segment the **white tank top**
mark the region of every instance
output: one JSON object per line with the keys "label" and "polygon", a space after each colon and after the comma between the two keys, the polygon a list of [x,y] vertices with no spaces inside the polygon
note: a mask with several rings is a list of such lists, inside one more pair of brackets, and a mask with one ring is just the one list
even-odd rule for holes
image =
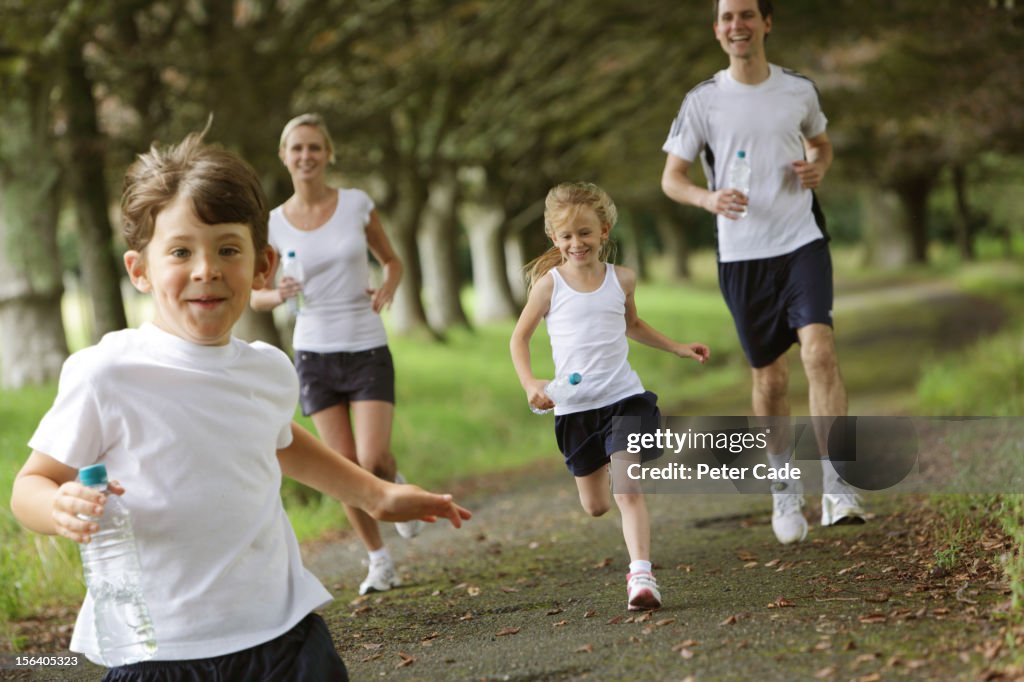
{"label": "white tank top", "polygon": [[579,292],[569,286],[556,269],[552,269],[553,287],[549,311],[546,316],[546,326],[550,338],[557,379],[577,371],[583,378],[571,400],[555,406],[555,415],[563,415],[607,406],[632,395],[643,393],[644,389],[638,376],[628,363],[628,341],[626,336],[625,307],[626,296],[619,282],[612,264],[606,264],[606,275],[600,287],[592,292]]}
{"label": "white tank top", "polygon": [[328,222],[312,231],[300,230],[289,223],[281,206],[271,211],[269,219],[269,241],[281,255],[294,250],[305,271],[304,306],[296,321],[292,343],[295,349],[321,353],[345,351],[350,352],[366,350],[386,345],[387,337],[379,315],[372,311],[371,297],[365,291],[370,286],[367,250],[366,229],[374,204],[368,195],[358,189],[339,189],[337,207]]}

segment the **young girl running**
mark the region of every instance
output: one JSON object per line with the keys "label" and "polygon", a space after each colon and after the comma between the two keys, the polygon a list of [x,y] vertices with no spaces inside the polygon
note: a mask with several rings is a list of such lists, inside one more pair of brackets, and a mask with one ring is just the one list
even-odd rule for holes
{"label": "young girl running", "polygon": [[[552,188],[545,200],[545,232],[555,245],[528,266],[529,299],[515,327],[510,344],[513,363],[530,405],[543,410],[554,407],[556,440],[570,472],[574,475],[583,508],[594,517],[601,516],[611,508],[608,466],[613,455],[626,452],[626,432],[614,428],[617,417],[636,417],[643,431],[652,431],[659,426],[660,415],[655,394],[646,390],[628,362],[628,337],[646,345],[703,363],[710,357],[710,348],[700,343],[683,344],[672,341],[638,317],[634,299],[637,275],[629,269],[607,263],[609,234],[617,219],[616,207],[607,193],[591,183],[564,183]],[[613,495],[622,517],[623,533],[630,559],[627,587],[628,610],[655,609],[662,603],[651,565],[649,516],[642,492],[621,492]],[[548,380],[535,378],[531,368],[529,342],[541,319],[546,320],[557,377],[578,373],[584,378],[571,399],[555,405],[543,390]]]}

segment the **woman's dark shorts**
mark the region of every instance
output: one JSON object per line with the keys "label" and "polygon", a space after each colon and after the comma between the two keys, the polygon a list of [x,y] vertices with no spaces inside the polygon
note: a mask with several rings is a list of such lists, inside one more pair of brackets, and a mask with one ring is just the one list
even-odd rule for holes
{"label": "woman's dark shorts", "polygon": [[833,283],[832,264],[827,242],[819,238],[787,254],[772,258],[719,263],[719,284],[734,321],[742,347],[752,368],[760,368],[771,364],[799,339],[796,330],[817,322],[832,327]]}
{"label": "woman's dark shorts", "polygon": [[300,386],[300,403],[303,415],[308,416],[335,405],[359,401],[378,400],[395,404],[394,369],[392,357],[387,345],[363,351],[322,353],[296,350],[295,360]]}
{"label": "woman's dark shorts", "polygon": [[210,680],[266,682],[303,682],[311,680],[330,682],[348,682],[347,670],[335,647],[326,624],[318,614],[310,613],[290,630],[277,638],[256,646],[229,654],[209,658],[172,661],[148,661],[109,669],[103,678],[103,682],[206,682]]}
{"label": "woman's dark shorts", "polygon": [[[609,463],[613,454],[627,450],[629,435],[633,433],[654,433],[660,428],[661,414],[657,404],[657,395],[649,391],[626,398],[607,406],[555,417],[555,433],[559,449],[564,455],[567,468],[576,477],[587,476]],[[640,453],[642,461],[649,461],[661,455],[660,451],[646,450]]]}

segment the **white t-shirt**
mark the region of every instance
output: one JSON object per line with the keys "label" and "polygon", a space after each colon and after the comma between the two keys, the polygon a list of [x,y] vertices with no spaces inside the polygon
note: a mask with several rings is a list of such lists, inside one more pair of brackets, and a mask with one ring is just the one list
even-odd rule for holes
{"label": "white t-shirt", "polygon": [[557,416],[607,406],[625,398],[645,392],[638,376],[628,363],[628,341],[626,335],[625,308],[626,297],[612,264],[606,264],[606,274],[601,286],[593,292],[579,292],[569,286],[554,267],[551,271],[554,283],[549,310],[545,319],[551,345],[556,377],[563,377],[575,372],[581,374],[582,379],[571,400],[556,405],[554,411]]}
{"label": "white t-shirt", "polygon": [[339,189],[336,210],[325,224],[313,230],[300,230],[288,222],[281,205],[270,212],[269,221],[269,241],[281,255],[294,251],[304,270],[304,307],[296,320],[292,344],[295,349],[320,353],[361,351],[386,345],[386,333],[380,316],[372,310],[371,297],[365,292],[370,285],[366,230],[374,205],[368,194],[356,189]]}
{"label": "white t-shirt", "polygon": [[[29,446],[75,468],[104,462],[110,478],[118,480],[126,490],[122,500],[131,512],[143,575],[143,590],[154,624],[158,660],[196,659],[226,654],[266,642],[289,630],[312,610],[330,601],[330,594],[302,564],[298,544],[280,498],[281,472],[275,450],[291,444],[290,426],[298,396],[297,376],[285,353],[260,341],[250,344],[234,338],[225,346],[197,346],[147,323],[140,328],[109,333],[96,345],[71,355],[62,368],[57,398],[30,440]],[[87,595],[78,616],[70,648],[99,663],[91,595]]]}
{"label": "white t-shirt", "polygon": [[752,168],[748,215],[739,221],[717,216],[719,261],[724,262],[769,258],[789,253],[823,235],[813,212],[813,191],[802,188],[791,163],[805,158],[804,140],[825,133],[827,120],[821,110],[816,88],[809,79],[772,64],[769,79],[756,85],[747,85],[734,80],[727,70],[720,71],[712,78],[696,86],[686,95],[662,150],[692,163],[699,155],[712,192],[723,187],[728,163],[743,149]]}

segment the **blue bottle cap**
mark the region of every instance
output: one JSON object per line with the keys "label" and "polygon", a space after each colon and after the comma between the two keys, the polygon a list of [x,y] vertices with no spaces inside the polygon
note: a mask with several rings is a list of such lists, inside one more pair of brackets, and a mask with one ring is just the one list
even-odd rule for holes
{"label": "blue bottle cap", "polygon": [[746,152],[743,150],[739,150],[737,153],[737,157],[742,159],[746,157]]}
{"label": "blue bottle cap", "polygon": [[287,252],[287,257],[292,258],[293,258],[296,256],[296,252],[293,250]]}
{"label": "blue bottle cap", "polygon": [[573,372],[569,375],[568,380],[570,385],[576,385],[582,382],[582,378],[581,374]]}
{"label": "blue bottle cap", "polygon": [[108,477],[106,468],[104,464],[96,464],[79,469],[79,478],[82,484],[89,486],[104,484],[108,483]]}

